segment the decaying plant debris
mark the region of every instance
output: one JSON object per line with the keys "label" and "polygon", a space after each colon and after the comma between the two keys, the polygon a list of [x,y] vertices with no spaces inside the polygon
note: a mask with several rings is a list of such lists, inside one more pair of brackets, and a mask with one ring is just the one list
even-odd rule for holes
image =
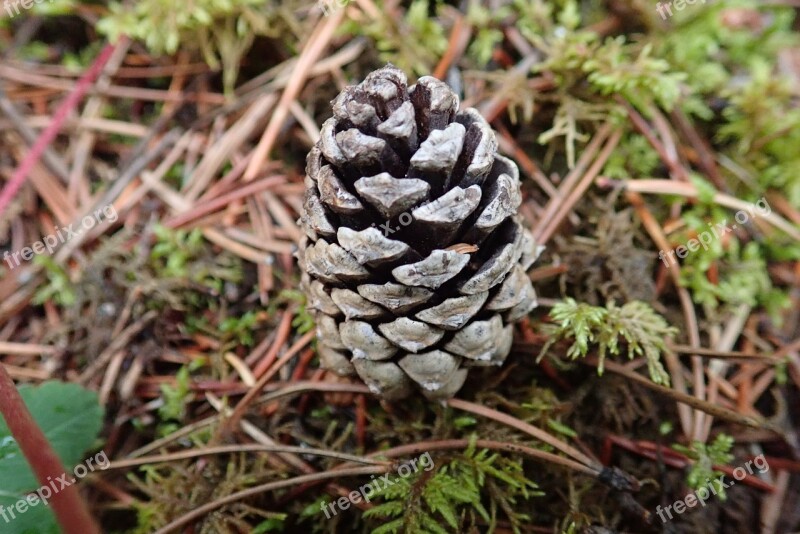
{"label": "decaying plant debris", "polygon": [[[104,532],[740,532],[785,533],[800,529],[800,267],[800,70],[797,7],[790,1],[689,3],[667,20],[645,2],[517,1],[449,3],[352,1],[327,3],[202,0],[189,7],[148,0],[128,6],[55,1],[0,20],[0,253],[16,253],[107,205],[119,214],[61,243],[53,253],[3,258],[0,267],[0,352],[5,370],[21,385],[61,379],[95,392],[106,413],[94,450],[105,450],[113,465],[79,483]],[[515,327],[511,351],[503,366],[474,367],[454,399],[432,402],[417,394],[392,403],[375,397],[363,383],[319,368],[321,348],[295,257],[303,235],[306,155],[318,141],[337,94],[389,62],[408,74],[409,85],[427,75],[446,83],[495,130],[499,153],[519,165],[522,198],[519,212],[537,244],[547,246],[528,274],[541,304]],[[762,454],[770,470],[748,475],[720,495],[662,524],[658,511]],[[367,501],[329,507],[374,478],[390,480]],[[658,258],[725,224],[726,230],[673,263]],[[435,468],[401,476],[398,466],[429,452]],[[58,132],[35,159],[32,148],[47,128]],[[67,100],[78,86],[88,91],[83,99]]]}

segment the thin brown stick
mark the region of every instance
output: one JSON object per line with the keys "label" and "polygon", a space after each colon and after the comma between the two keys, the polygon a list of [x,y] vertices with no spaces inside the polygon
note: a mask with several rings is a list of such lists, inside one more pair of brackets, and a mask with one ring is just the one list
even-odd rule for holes
{"label": "thin brown stick", "polygon": [[240,199],[256,193],[273,187],[285,181],[287,177],[278,175],[268,177],[258,181],[245,185],[240,188],[208,201],[197,205],[193,208],[170,219],[164,223],[168,228],[176,229],[186,225],[192,221],[226,206],[234,200]]}
{"label": "thin brown stick", "polygon": [[575,187],[563,201],[557,205],[558,208],[551,218],[546,220],[546,224],[537,236],[537,243],[541,245],[545,244],[583,196],[589,188],[619,142],[622,134],[622,130],[616,130],[611,135],[595,159]]}
{"label": "thin brown stick", "polygon": [[541,237],[549,222],[553,218],[560,208],[561,204],[565,201],[569,194],[576,186],[594,156],[608,137],[611,131],[611,124],[606,124],[598,130],[586,147],[579,158],[574,168],[564,178],[558,189],[558,194],[550,199],[545,208],[532,232],[538,243],[542,243]]}
{"label": "thin brown stick", "polygon": [[778,364],[783,362],[783,359],[774,355],[767,354],[749,353],[734,351],[720,351],[712,349],[687,346],[688,345],[678,345],[668,344],[669,348],[677,353],[684,354],[690,354],[723,359],[738,360],[754,360],[761,361],[767,364]]}
{"label": "thin brown stick", "polygon": [[[312,340],[316,334],[313,331],[306,334],[288,350],[286,354],[279,359],[272,367],[259,378],[257,383],[249,390],[245,396],[236,407],[230,420],[230,424],[235,425],[242,416],[250,403],[256,395],[260,393],[266,383],[274,377],[280,369]],[[291,319],[292,315],[287,313]],[[258,372],[254,374],[258,377]]]}
{"label": "thin brown stick", "polygon": [[[598,476],[602,466],[597,470],[582,463],[558,456],[554,454],[520,444],[479,439],[475,441],[475,447],[519,453],[541,460],[556,464],[593,477]],[[470,439],[451,439],[449,440],[431,441],[404,445],[371,453],[367,457],[380,457],[393,458],[407,456],[437,450],[463,449],[470,445]]]}
{"label": "thin brown stick", "polygon": [[[615,362],[607,360],[604,365],[606,369],[671,398],[710,415],[752,428],[771,430],[782,436],[784,431],[772,423],[761,418],[742,415],[735,411],[702,400],[695,397],[655,383],[643,376]],[[594,356],[579,360],[587,365],[594,366],[598,365],[598,360]]]}
{"label": "thin brown stick", "polygon": [[358,456],[330,450],[297,446],[279,445],[274,446],[259,444],[244,444],[242,445],[228,445],[195,449],[160,455],[118,460],[111,463],[104,471],[129,468],[149,464],[163,463],[189,459],[206,456],[247,452],[274,452],[298,454],[306,454],[337,459],[348,462],[372,465],[387,465],[387,462],[372,459],[368,457]]}
{"label": "thin brown stick", "polygon": [[444,80],[450,67],[464,51],[471,35],[471,29],[465,20],[465,18],[460,12],[455,12],[455,20],[448,42],[447,49],[434,70],[433,76],[441,80]]}
{"label": "thin brown stick", "polygon": [[[67,472],[58,456],[37,424],[24,402],[13,381],[6,371],[4,365],[0,363],[0,411],[13,436],[42,486],[47,486],[49,480],[56,480]],[[86,504],[81,497],[77,485],[71,485],[52,495],[50,503],[61,527],[66,534],[100,534],[100,530],[92,517]]]}
{"label": "thin brown stick", "polygon": [[18,343],[14,342],[0,341],[0,354],[33,355],[38,355],[42,354],[51,355],[57,353],[59,349],[53,346],[32,344],[28,343]]}
{"label": "thin brown stick", "polygon": [[[104,89],[93,88],[87,93],[91,95],[97,94],[109,97],[149,101],[178,102],[186,101],[197,102],[215,105],[222,105],[227,102],[224,94],[205,92],[199,93],[175,94],[165,90],[112,85]],[[65,91],[71,91],[75,86],[75,82],[31,73],[24,70],[15,68],[9,65],[0,64],[0,78],[28,85]]]}
{"label": "thin brown stick", "polygon": [[[680,284],[680,268],[677,264],[670,262],[668,266],[669,273],[677,292],[684,315],[690,346],[700,347],[699,328],[693,303],[689,292]],[[669,244],[663,230],[653,215],[647,208],[642,197],[638,193],[628,192],[626,197],[636,211],[644,227],[656,244],[663,250],[669,249]],[[694,412],[694,419],[691,411],[684,404],[678,404],[678,411],[683,431],[687,438],[693,438],[699,430],[701,421],[693,421],[704,417],[700,414]],[[665,357],[670,374],[673,387],[679,392],[685,395],[688,391],[683,377],[683,368],[671,352],[666,352]],[[703,364],[699,356],[693,356],[692,360],[694,384],[694,392],[698,398],[703,399],[705,394],[705,386],[703,370]]]}
{"label": "thin brown stick", "polygon": [[446,402],[451,407],[486,417],[526,433],[552,446],[577,460],[589,468],[598,472],[603,467],[598,461],[589,457],[568,444],[542,430],[509,415],[490,408],[460,399],[450,399]]}

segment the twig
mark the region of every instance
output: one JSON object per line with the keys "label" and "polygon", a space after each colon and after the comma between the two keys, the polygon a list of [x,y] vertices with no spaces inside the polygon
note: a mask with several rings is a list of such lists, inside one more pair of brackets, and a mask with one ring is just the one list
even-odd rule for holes
{"label": "twig", "polygon": [[[225,95],[217,93],[206,92],[202,93],[175,94],[171,91],[141,87],[134,87],[113,85],[105,89],[92,89],[89,94],[97,94],[109,97],[138,100],[161,102],[175,102],[179,103],[186,101],[218,105],[224,105],[227,101]],[[66,80],[37,74],[33,74],[6,64],[0,64],[0,78],[35,86],[63,91],[72,90],[74,83],[70,80]]]}
{"label": "twig", "polygon": [[783,359],[774,355],[767,354],[749,353],[733,351],[721,351],[712,349],[692,347],[685,345],[674,345],[668,343],[668,347],[673,351],[682,354],[689,354],[723,359],[739,360],[753,360],[760,361],[766,364],[779,364],[783,362]]}
{"label": "twig", "polygon": [[[35,143],[36,139],[36,133],[28,123],[29,119],[21,115],[14,105],[7,97],[2,87],[0,87],[0,110],[7,115],[11,123],[23,140],[29,144]],[[50,146],[46,146],[42,155],[42,161],[63,183],[67,183],[68,179],[69,171],[66,165],[60,157]],[[47,117],[48,124],[51,118]]]}
{"label": "twig", "polygon": [[39,345],[27,343],[21,343],[0,341],[0,354],[33,355],[38,355],[42,354],[49,355],[55,354],[59,350],[57,347],[45,345]]}
{"label": "twig", "polygon": [[[557,208],[551,217],[544,219],[544,227],[536,226],[539,231],[535,236],[538,245],[545,244],[592,184],[621,138],[622,130],[617,130],[612,133],[592,164],[586,171],[572,190],[562,188],[561,192],[565,193],[569,190],[569,195],[555,204]],[[601,137],[601,132],[596,135]],[[576,180],[579,175],[575,174]],[[556,200],[552,198],[551,203]]]}
{"label": "twig", "polygon": [[[717,417],[752,428],[771,430],[779,435],[783,435],[783,431],[772,423],[761,418],[744,416],[734,411],[699,399],[690,395],[676,391],[670,388],[656,384],[647,378],[615,362],[606,361],[605,367],[608,371],[613,372],[669,397],[680,403],[686,404],[713,416]],[[579,361],[590,366],[599,365],[596,357],[588,357]]]}
{"label": "twig", "polygon": [[591,160],[597,153],[601,146],[607,139],[611,130],[611,124],[606,124],[598,130],[586,147],[579,158],[574,168],[564,178],[560,185],[556,196],[551,197],[532,232],[538,244],[543,244],[541,237],[549,222],[554,217],[569,194],[576,186]]}
{"label": "twig", "polygon": [[444,81],[450,67],[463,53],[468,43],[472,32],[470,27],[466,22],[465,18],[460,12],[455,11],[455,20],[448,42],[447,49],[434,70],[433,76]]}
{"label": "twig", "polygon": [[[45,435],[36,423],[3,364],[0,364],[0,411],[13,436],[42,486],[48,486],[48,481],[57,479],[67,472],[58,456],[52,448]],[[54,495],[50,502],[60,525],[66,534],[100,534],[100,530],[91,515],[78,490],[78,485],[70,485]]]}
{"label": "twig", "polygon": [[167,228],[175,229],[179,228],[194,220],[226,206],[234,200],[240,199],[264,190],[272,188],[279,184],[284,183],[287,178],[284,176],[277,175],[265,178],[256,182],[250,183],[226,194],[197,205],[188,211],[179,214],[167,220],[164,224]]}
{"label": "twig", "polygon": [[[691,346],[700,347],[699,329],[695,310],[690,293],[680,284],[680,267],[675,263],[670,263],[668,267],[671,278],[676,289],[685,318],[687,335]],[[669,249],[669,244],[663,230],[655,218],[647,208],[642,197],[638,193],[628,192],[626,196],[636,211],[644,227],[656,244],[663,250]],[[704,415],[695,411],[693,419],[692,413],[686,405],[678,404],[678,410],[679,416],[684,434],[691,439],[699,434]],[[670,373],[673,387],[682,394],[686,394],[687,390],[683,375],[683,368],[680,363],[671,352],[667,351],[664,356]],[[694,394],[700,399],[705,399],[705,388],[703,362],[699,356],[693,355],[692,360],[694,387]]]}
{"label": "twig", "polygon": [[[88,185],[81,180],[85,174],[86,169],[95,139],[95,134],[89,130],[82,130],[70,152],[74,154],[73,163],[68,180],[68,198],[73,205],[79,205],[78,199],[79,185],[83,185],[83,193],[88,195]],[[101,90],[110,87],[113,74],[121,65],[128,52],[130,41],[126,39],[120,41],[107,63],[102,70],[95,86]],[[94,95],[87,101],[82,114],[83,119],[97,118],[101,113],[104,102],[101,96]]]}
{"label": "twig", "polygon": [[[596,469],[579,462],[558,456],[552,453],[515,443],[502,442],[493,440],[479,440],[475,441],[475,447],[519,453],[541,460],[556,464],[593,477],[597,477],[602,469],[602,465]],[[366,457],[381,457],[392,458],[412,455],[435,450],[441,450],[464,449],[470,445],[470,439],[451,439],[450,440],[430,441],[403,445],[396,447],[371,453]]]}
{"label": "twig", "polygon": [[265,357],[255,368],[254,374],[258,379],[257,383],[251,388],[235,408],[232,415],[225,425],[229,429],[236,426],[254,397],[259,394],[268,381],[273,378],[282,365],[303,348],[313,337],[305,336],[302,344],[296,343],[281,359],[276,365],[272,365],[278,353],[289,337],[293,315],[290,311],[285,311],[281,320],[275,342]]}

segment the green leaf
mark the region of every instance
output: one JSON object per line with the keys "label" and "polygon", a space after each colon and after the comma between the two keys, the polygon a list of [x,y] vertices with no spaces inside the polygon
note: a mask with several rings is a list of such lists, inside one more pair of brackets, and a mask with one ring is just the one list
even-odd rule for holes
{"label": "green leaf", "polygon": [[394,534],[400,532],[403,526],[404,522],[402,518],[400,518],[386,523],[372,530],[372,534]]}
{"label": "green leaf", "polygon": [[[26,405],[64,465],[69,470],[84,460],[86,451],[92,447],[102,427],[103,411],[95,394],[76,385],[57,382],[47,382],[37,387],[24,385],[19,387],[19,391]],[[18,509],[12,509],[19,500],[39,488],[39,484],[5,422],[0,419],[0,503],[9,521],[0,521],[2,534],[57,534],[59,530],[51,510],[39,501],[36,506],[28,506],[24,513],[18,513]],[[74,478],[70,472],[68,479]]]}

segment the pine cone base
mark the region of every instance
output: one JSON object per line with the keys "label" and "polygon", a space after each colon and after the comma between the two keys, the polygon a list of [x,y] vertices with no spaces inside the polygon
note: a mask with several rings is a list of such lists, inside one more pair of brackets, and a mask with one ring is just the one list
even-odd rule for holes
{"label": "pine cone base", "polygon": [[541,251],[516,214],[521,201],[518,167],[497,153],[497,139],[486,121],[474,108],[459,110],[459,99],[446,84],[432,77],[423,77],[410,88],[403,72],[389,65],[370,74],[360,85],[347,87],[332,104],[334,116],[323,124],[319,140],[308,156],[303,215],[299,222],[305,234],[298,253],[304,289],[317,324],[319,358],[323,367],[343,375],[357,374],[373,392],[388,400],[402,399],[420,390],[429,399],[450,398],[462,387],[470,367],[504,364],[513,342],[513,323],[536,307],[536,295],[526,272]]}

